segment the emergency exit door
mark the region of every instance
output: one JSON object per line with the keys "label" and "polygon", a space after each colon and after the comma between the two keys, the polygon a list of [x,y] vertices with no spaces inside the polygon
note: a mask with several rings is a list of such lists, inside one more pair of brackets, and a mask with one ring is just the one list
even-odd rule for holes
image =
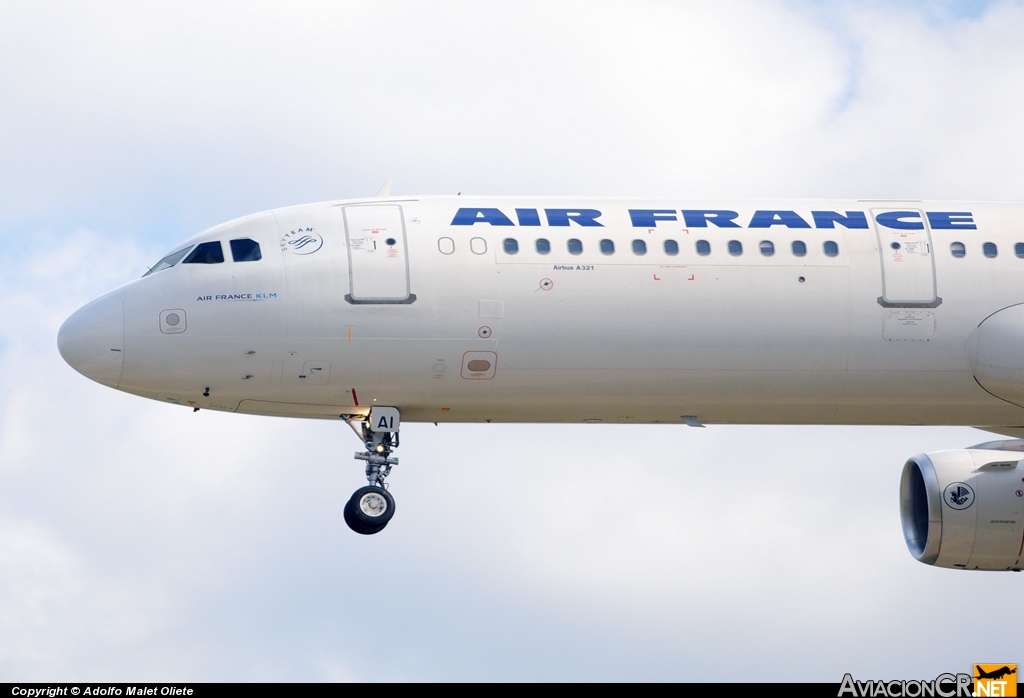
{"label": "emergency exit door", "polygon": [[368,205],[364,206],[348,206],[343,208],[349,268],[350,292],[344,297],[348,302],[356,304],[405,304],[415,302],[415,295],[410,292],[408,253],[405,229],[401,207],[397,205]]}
{"label": "emergency exit door", "polygon": [[912,209],[872,209],[881,260],[882,282],[882,296],[877,300],[885,307],[937,307],[942,301],[937,297],[933,246],[926,216],[923,211]]}

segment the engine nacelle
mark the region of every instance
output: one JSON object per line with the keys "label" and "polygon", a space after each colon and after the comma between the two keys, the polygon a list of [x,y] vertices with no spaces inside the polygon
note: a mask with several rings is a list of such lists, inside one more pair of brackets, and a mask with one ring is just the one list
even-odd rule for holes
{"label": "engine nacelle", "polygon": [[1020,571],[1024,554],[1024,464],[1024,440],[992,441],[965,449],[918,455],[908,460],[903,470],[900,491],[902,527],[908,547],[916,559],[927,564],[958,569]]}

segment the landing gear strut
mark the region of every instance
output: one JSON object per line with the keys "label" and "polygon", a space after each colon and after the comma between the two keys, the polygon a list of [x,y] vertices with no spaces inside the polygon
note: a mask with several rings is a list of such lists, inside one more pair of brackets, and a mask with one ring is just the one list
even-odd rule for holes
{"label": "landing gear strut", "polygon": [[398,458],[389,456],[393,450],[399,446],[398,428],[399,424],[398,410],[394,408],[374,408],[370,416],[353,416],[346,420],[364,443],[367,451],[355,453],[355,458],[365,462],[365,472],[369,484],[357,490],[344,507],[344,518],[347,525],[358,534],[371,535],[382,530],[393,517],[395,510],[395,501],[387,489],[385,479],[390,473],[392,466],[398,464]]}

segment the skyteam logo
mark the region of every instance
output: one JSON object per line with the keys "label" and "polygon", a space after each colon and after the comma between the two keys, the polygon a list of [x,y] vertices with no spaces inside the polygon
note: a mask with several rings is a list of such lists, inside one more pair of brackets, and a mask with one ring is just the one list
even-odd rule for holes
{"label": "skyteam logo", "polygon": [[953,509],[958,510],[968,509],[973,503],[975,499],[975,494],[972,488],[965,483],[959,482],[955,482],[948,485],[943,492],[943,499],[946,504]]}
{"label": "skyteam logo", "polygon": [[294,254],[302,256],[312,254],[320,250],[323,245],[323,239],[311,226],[290,231],[281,238],[281,247],[282,251],[286,250]]}

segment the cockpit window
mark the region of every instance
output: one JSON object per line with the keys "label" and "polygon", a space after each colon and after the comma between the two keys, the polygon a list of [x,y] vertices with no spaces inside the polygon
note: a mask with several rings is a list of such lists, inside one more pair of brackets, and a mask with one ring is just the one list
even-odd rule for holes
{"label": "cockpit window", "polygon": [[261,260],[261,253],[259,243],[250,239],[245,238],[241,239],[236,239],[229,241],[233,259],[236,262],[257,261]]}
{"label": "cockpit window", "polygon": [[201,243],[183,260],[182,264],[215,264],[224,262],[224,257],[222,247],[220,241],[209,242]]}
{"label": "cockpit window", "polygon": [[172,253],[166,256],[160,260],[148,271],[142,276],[144,277],[171,267],[180,261],[192,248],[192,246],[189,246]]}

